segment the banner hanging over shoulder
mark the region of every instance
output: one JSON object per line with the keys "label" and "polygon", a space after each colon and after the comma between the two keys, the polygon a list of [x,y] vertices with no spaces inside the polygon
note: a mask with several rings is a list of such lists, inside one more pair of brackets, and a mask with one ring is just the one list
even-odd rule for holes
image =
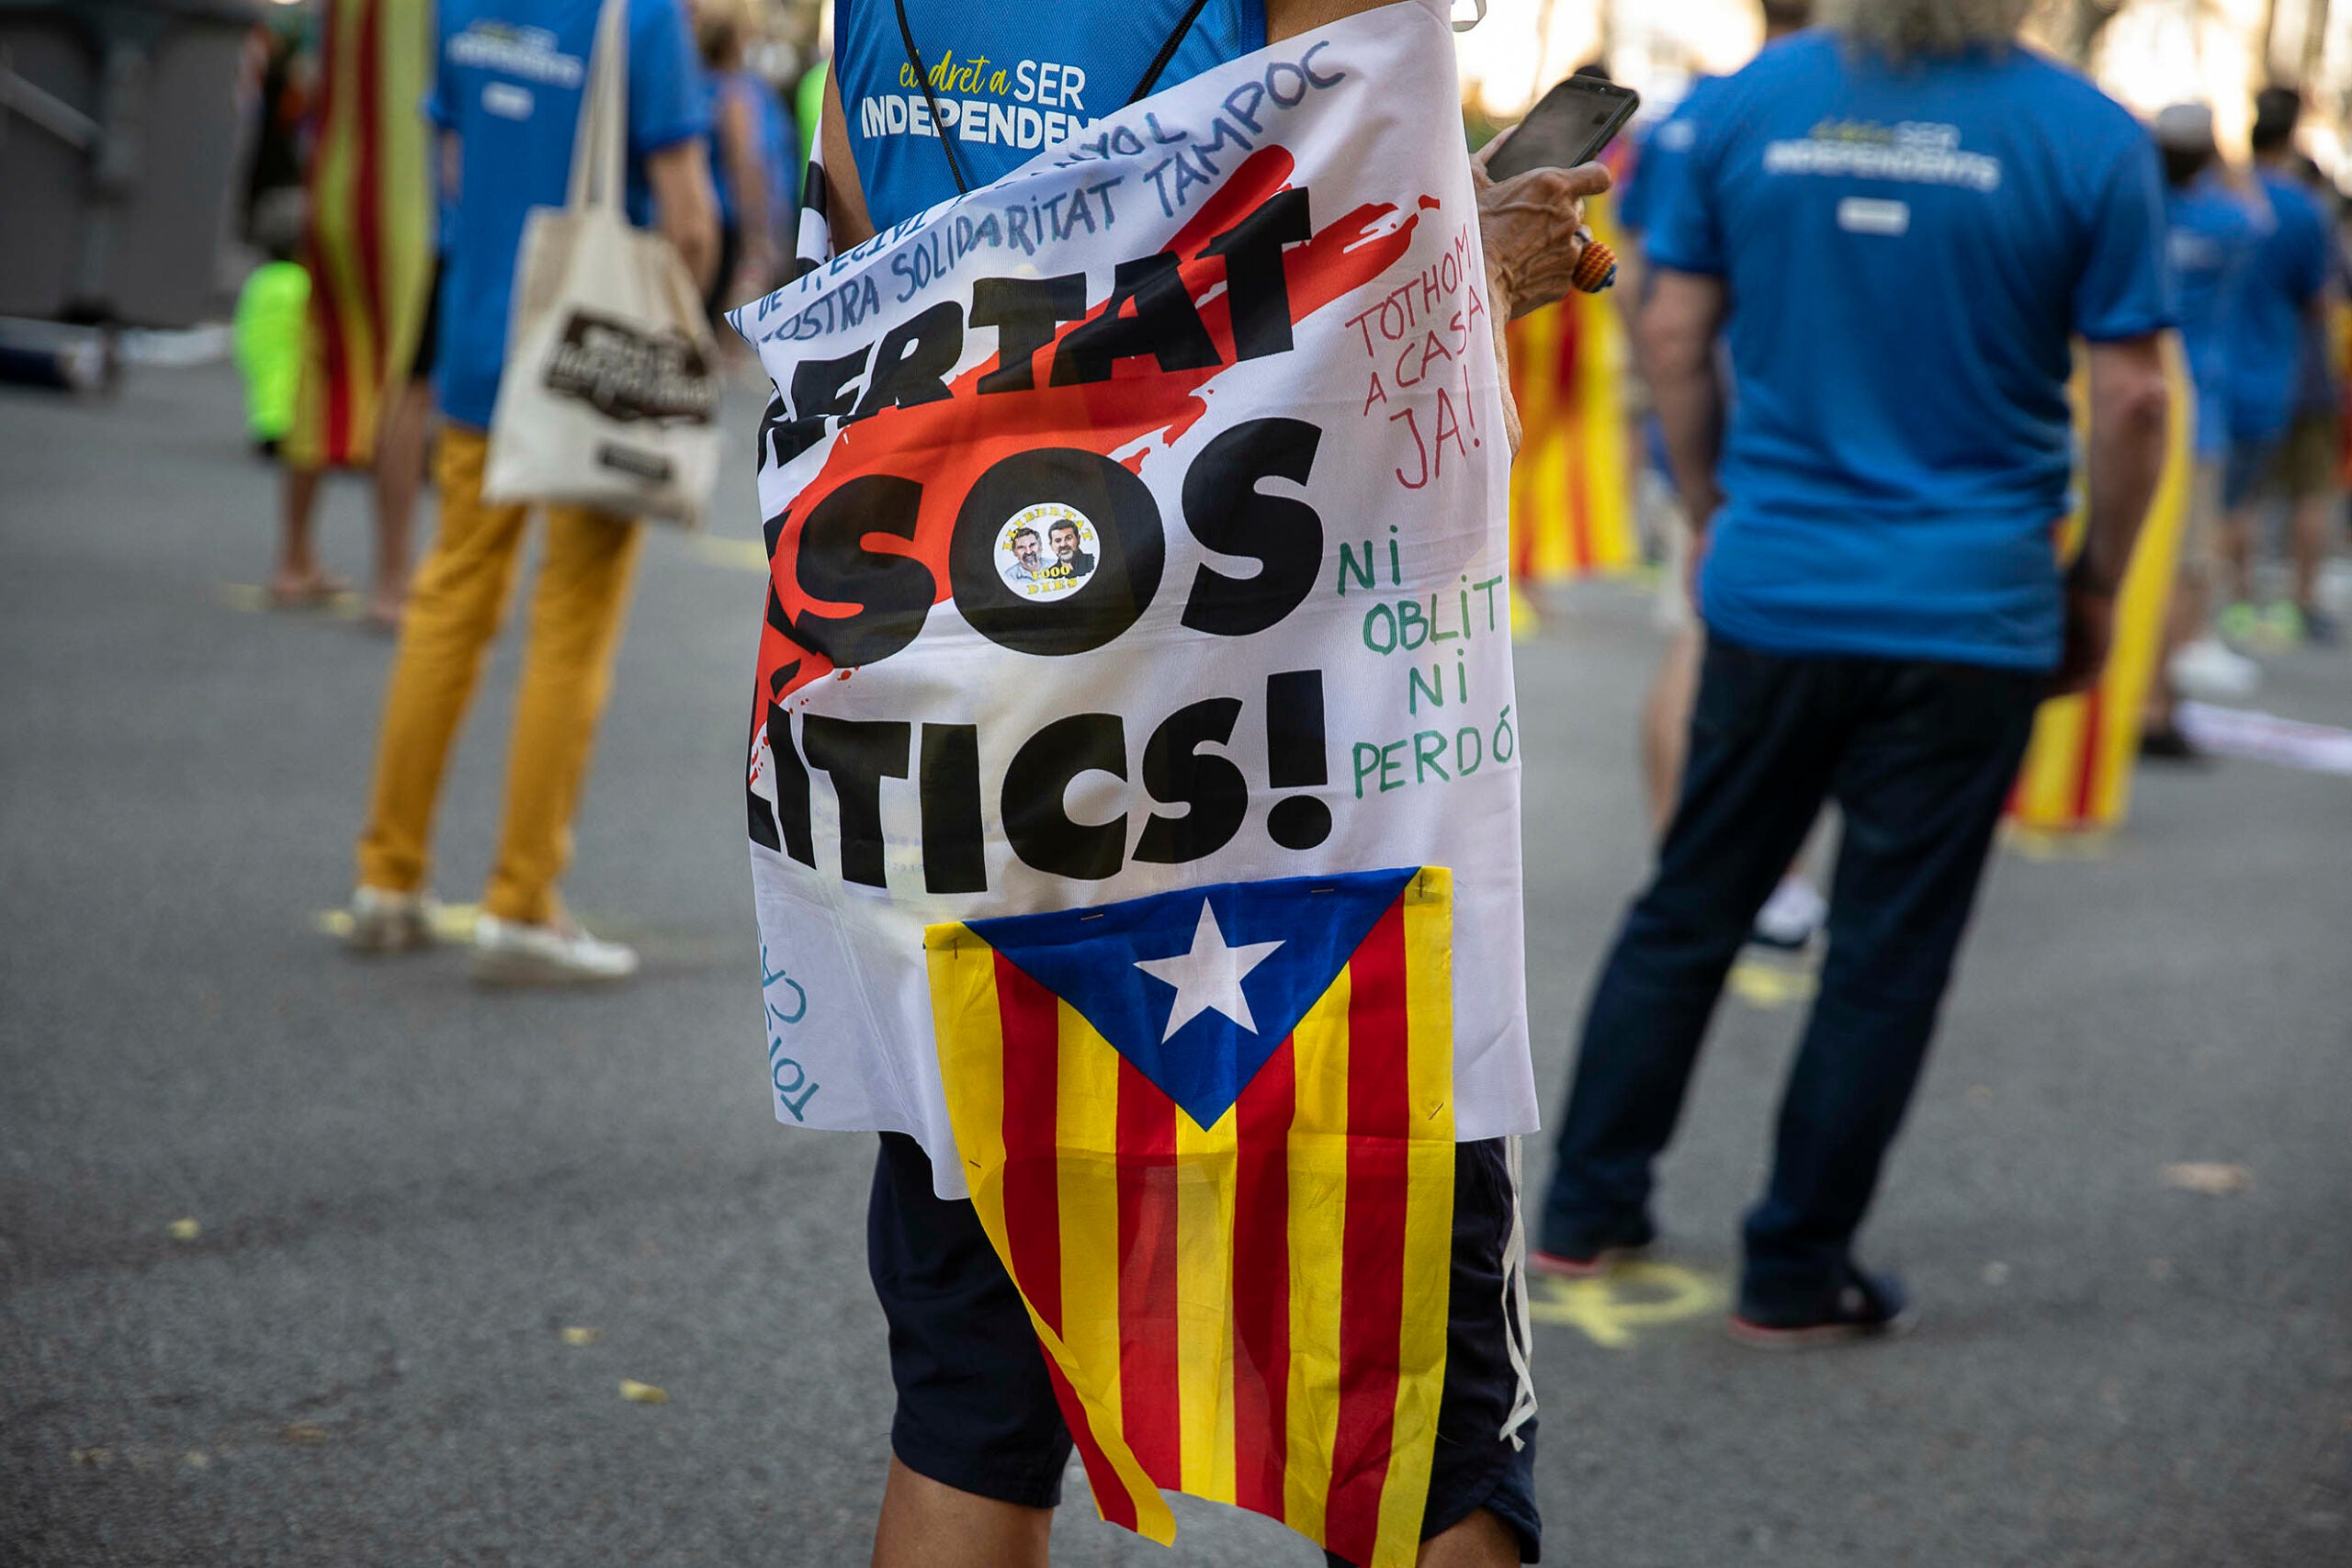
{"label": "banner hanging over shoulder", "polygon": [[[748,758],[748,806],[775,1114],[796,1126],[905,1131],[926,1145],[942,1196],[963,1195],[980,1166],[960,1156],[942,1078],[925,929],[1125,906],[1162,895],[1426,865],[1451,873],[1451,1126],[1463,1140],[1532,1131],[1536,1117],[1524,1017],[1518,766],[1506,571],[1509,465],[1479,238],[1443,6],[1409,0],[1268,48],[1106,117],[1013,175],[910,219],[733,316],[776,385],[758,441],[770,578]],[[1290,1024],[1283,929],[1231,942],[1215,920],[1168,919],[1166,942],[1102,985],[1057,984],[1120,1015],[1105,1034],[1165,1057],[1214,1035],[1225,1066],[1168,1068],[1212,1121]]]}

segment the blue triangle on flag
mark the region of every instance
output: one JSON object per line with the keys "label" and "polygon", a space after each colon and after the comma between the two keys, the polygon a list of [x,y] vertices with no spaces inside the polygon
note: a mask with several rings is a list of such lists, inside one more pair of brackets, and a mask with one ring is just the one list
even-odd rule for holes
{"label": "blue triangle on flag", "polygon": [[1408,868],[1337,875],[1216,885],[1088,908],[969,921],[967,927],[1027,976],[1069,1004],[1133,1066],[1205,1128],[1213,1126],[1333,980],[1419,869]]}

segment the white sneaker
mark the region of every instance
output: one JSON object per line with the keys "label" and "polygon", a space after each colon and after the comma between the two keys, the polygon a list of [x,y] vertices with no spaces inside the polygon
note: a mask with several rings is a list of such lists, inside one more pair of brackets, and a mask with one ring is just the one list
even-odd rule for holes
{"label": "white sneaker", "polygon": [[489,984],[530,985],[593,984],[622,980],[635,975],[639,964],[636,952],[624,944],[596,939],[570,920],[534,925],[503,919],[485,913],[478,916],[474,926],[472,971],[475,980]]}
{"label": "white sneaker", "polygon": [[429,893],[403,893],[362,885],[354,890],[348,910],[349,929],[345,935],[346,945],[355,952],[380,954],[416,950],[434,944],[436,904]]}
{"label": "white sneaker", "polygon": [[2183,694],[2208,701],[2251,696],[2261,683],[2261,665],[2230,649],[2217,638],[2208,635],[2188,645],[2174,655],[2168,667],[2173,682]]}
{"label": "white sneaker", "polygon": [[1803,949],[1821,929],[1826,915],[1826,902],[1805,875],[1792,874],[1784,878],[1756,917],[1751,934],[1754,941],[1778,949]]}

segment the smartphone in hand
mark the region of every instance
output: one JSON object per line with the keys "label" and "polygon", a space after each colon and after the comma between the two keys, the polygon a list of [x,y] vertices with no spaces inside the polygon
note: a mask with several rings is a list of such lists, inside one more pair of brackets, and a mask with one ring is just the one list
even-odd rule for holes
{"label": "smartphone in hand", "polygon": [[1572,75],[1556,84],[1504,139],[1485,166],[1489,178],[1498,182],[1535,168],[1566,168],[1592,161],[1631,119],[1642,101],[1636,92],[1599,77]]}

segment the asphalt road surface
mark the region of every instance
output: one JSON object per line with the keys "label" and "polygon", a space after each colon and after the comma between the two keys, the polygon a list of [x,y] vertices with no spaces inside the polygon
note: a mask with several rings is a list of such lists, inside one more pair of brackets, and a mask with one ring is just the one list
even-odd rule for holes
{"label": "asphalt road surface", "polygon": [[[571,898],[593,927],[642,946],[643,979],[600,994],[484,994],[455,950],[378,963],[347,958],[317,924],[346,895],[388,645],[345,618],[257,612],[275,485],[241,446],[234,381],[217,367],[138,372],[110,402],[0,394],[0,1561],[48,1563],[844,1563],[864,1562],[886,1461],[891,1391],[862,1251],[870,1140],[778,1130],[764,1093],[739,767],[760,600],[745,400],[718,537],[652,539],[580,830]],[[2345,1564],[2352,1551],[2352,780],[2231,761],[2193,773],[2143,774],[2131,828],[2096,854],[2000,857],[1864,1251],[1906,1272],[1925,1318],[1905,1341],[1839,1353],[1762,1358],[1724,1339],[1718,1301],[1802,1009],[1803,968],[1749,969],[1723,1010],[1665,1184],[1661,1266],[1617,1284],[1545,1292],[1538,1348],[1546,1562],[1577,1565]],[[1521,649],[1531,948],[1538,1076],[1554,1105],[1593,966],[1644,863],[1634,718],[1657,639],[1637,592],[1597,587]],[[1172,1557],[1097,1521],[1073,1470],[1057,1562],[1312,1566],[1318,1554],[1267,1521],[1183,1504]],[[514,660],[512,637],[494,660],[444,801],[438,889],[475,897],[494,831]],[[2320,723],[2352,724],[2352,653],[2275,659],[2264,705]],[[331,559],[355,578],[365,567],[362,490],[333,489],[322,525]]]}

